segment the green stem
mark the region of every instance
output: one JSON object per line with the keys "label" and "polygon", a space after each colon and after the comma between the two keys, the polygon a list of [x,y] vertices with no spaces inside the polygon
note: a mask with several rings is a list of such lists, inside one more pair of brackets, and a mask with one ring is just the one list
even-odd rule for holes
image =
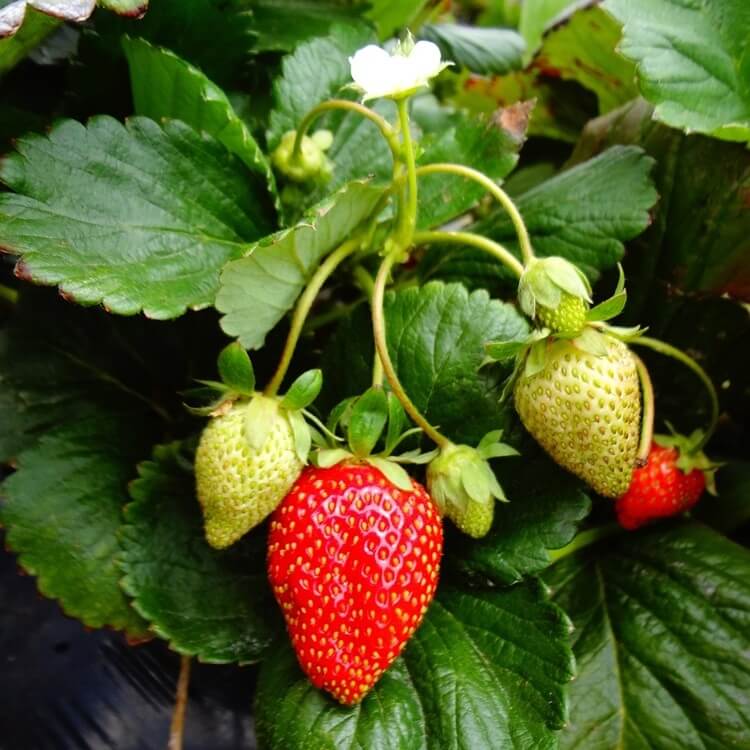
{"label": "green stem", "polygon": [[710,439],[717,425],[719,417],[719,402],[717,393],[711,379],[702,367],[691,357],[676,347],[656,339],[645,336],[641,336],[632,340],[630,344],[643,346],[670,357],[682,363],[694,372],[704,384],[709,396],[711,408],[711,414],[709,424],[700,441],[694,446],[693,451],[700,451]]}
{"label": "green stem", "polygon": [[405,206],[403,206],[399,217],[399,225],[397,236],[402,248],[406,249],[411,245],[416,225],[417,215],[418,195],[417,174],[414,149],[409,125],[408,98],[404,98],[397,101],[398,110],[402,141],[402,153],[406,164],[408,192]]}
{"label": "green stem", "polygon": [[611,523],[583,531],[576,536],[571,543],[561,549],[549,551],[550,565],[582,549],[606,538],[622,532],[622,528],[616,523]]}
{"label": "green stem", "polygon": [[372,300],[372,323],[376,349],[382,364],[383,370],[393,392],[399,400],[407,413],[418,427],[441,448],[447,445],[451,442],[426,420],[406,393],[395,371],[387,346],[384,310],[384,293],[388,278],[398,253],[398,248],[397,251],[389,253],[382,262],[376,277]]}
{"label": "green stem", "polygon": [[645,466],[647,462],[653,437],[654,420],[655,412],[654,395],[652,382],[646,366],[643,362],[637,355],[633,354],[635,361],[641,385],[643,400],[643,409],[639,447],[638,453],[636,459],[638,466]]}
{"label": "green stem", "polygon": [[361,236],[355,236],[344,243],[328,255],[315,272],[298,301],[292,318],[291,325],[277,369],[265,389],[264,393],[267,397],[276,395],[289,367],[299,338],[308,314],[319,292],[326,281],[342,261],[359,248],[361,241]]}
{"label": "green stem", "polygon": [[369,108],[357,102],[338,99],[331,99],[320,104],[309,111],[303,119],[298,128],[291,157],[292,163],[299,158],[303,138],[313,121],[327,111],[338,109],[352,111],[357,113],[374,123],[378,128],[390,147],[394,160],[398,160],[400,153],[400,146],[393,127],[385,119]]}
{"label": "green stem", "polygon": [[10,305],[14,305],[18,302],[19,295],[18,291],[12,288],[5,285],[0,284],[0,300],[9,303]]}
{"label": "green stem", "polygon": [[424,175],[438,173],[445,173],[454,174],[474,181],[483,186],[503,207],[509,215],[517,234],[524,263],[526,266],[535,258],[531,245],[529,234],[522,217],[511,198],[493,181],[480,171],[464,165],[448,163],[437,163],[421,166],[416,170],[418,175]]}
{"label": "green stem", "polygon": [[473,246],[488,253],[498,260],[513,273],[520,278],[524,271],[524,267],[515,256],[500,244],[480,235],[469,232],[455,231],[450,232],[444,231],[423,231],[415,233],[414,239],[415,244],[424,244],[445,242]]}

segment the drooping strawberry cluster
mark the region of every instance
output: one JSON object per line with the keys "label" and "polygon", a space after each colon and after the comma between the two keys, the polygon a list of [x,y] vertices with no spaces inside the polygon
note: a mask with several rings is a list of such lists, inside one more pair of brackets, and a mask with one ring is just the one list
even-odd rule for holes
{"label": "drooping strawberry cluster", "polygon": [[286,620],[288,631],[302,668],[315,686],[325,689],[345,705],[359,702],[398,655],[421,621],[436,591],[443,541],[442,524],[439,513],[424,488],[415,481],[411,493],[397,488],[377,469],[366,464],[345,463],[324,469],[310,467],[305,471],[272,516],[268,549],[268,572],[272,588]]}

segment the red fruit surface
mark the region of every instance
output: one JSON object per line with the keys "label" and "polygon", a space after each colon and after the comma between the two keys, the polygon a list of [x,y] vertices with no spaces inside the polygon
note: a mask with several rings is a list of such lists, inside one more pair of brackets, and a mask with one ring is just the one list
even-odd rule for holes
{"label": "red fruit surface", "polygon": [[436,590],[443,544],[442,522],[438,510],[423,487],[413,480],[413,492],[399,490],[378,470],[366,464],[340,464],[330,468],[307,467],[272,516],[268,548],[268,570],[271,586],[283,613],[300,665],[315,686],[326,690],[342,703],[350,706],[360,701],[397,657],[421,621]]}
{"label": "red fruit surface", "polygon": [[646,466],[634,470],[630,486],[626,493],[617,500],[616,511],[620,525],[629,530],[635,529],[650,521],[660,518],[672,516],[688,510],[696,504],[705,488],[705,478],[702,471],[695,469],[686,474],[676,464],[679,454],[676,449],[652,444]]}

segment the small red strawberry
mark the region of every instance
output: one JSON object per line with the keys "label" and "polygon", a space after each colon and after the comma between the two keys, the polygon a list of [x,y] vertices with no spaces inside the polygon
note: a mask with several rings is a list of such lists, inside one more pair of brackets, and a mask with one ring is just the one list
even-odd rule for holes
{"label": "small red strawberry", "polygon": [[[684,454],[673,444],[662,445],[654,442],[651,446],[646,465],[634,470],[629,489],[617,500],[616,511],[619,523],[625,529],[633,530],[653,520],[673,516],[691,509],[698,501],[707,485],[707,476],[711,484],[713,467],[702,454]],[[669,438],[660,442],[675,442]]]}
{"label": "small red strawberry", "polygon": [[326,690],[342,703],[350,706],[359,702],[396,658],[421,622],[436,589],[443,543],[442,523],[438,510],[423,487],[412,480],[412,491],[399,490],[379,469],[365,463],[347,461],[327,468],[307,467],[271,518],[268,551],[268,572],[273,591],[282,611],[301,666],[315,686]]}

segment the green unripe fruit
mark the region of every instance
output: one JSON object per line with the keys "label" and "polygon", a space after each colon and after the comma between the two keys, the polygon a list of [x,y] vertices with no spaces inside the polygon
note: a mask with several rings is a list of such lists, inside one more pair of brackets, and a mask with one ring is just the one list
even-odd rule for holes
{"label": "green unripe fruit", "polygon": [[536,316],[540,323],[554,333],[579,333],[585,325],[588,308],[587,302],[579,297],[563,292],[559,305],[553,309],[538,304],[536,311]]}
{"label": "green unripe fruit", "polygon": [[586,352],[569,341],[559,340],[551,346],[543,369],[534,375],[519,378],[514,391],[516,409],[525,427],[559,465],[580,477],[604,497],[617,498],[628,489],[635,464],[639,441],[641,412],[641,394],[635,359],[626,345],[616,339],[605,337],[606,355],[598,356]]}
{"label": "green unripe fruit", "polygon": [[[195,470],[198,499],[203,509],[206,538],[212,547],[221,548],[229,546],[266,518],[282,500],[303,469],[303,464],[296,453],[294,435],[286,412],[274,404],[264,411],[266,435],[259,448],[252,448],[248,439],[246,423],[251,401],[236,402],[227,414],[212,418],[203,431],[195,458]],[[261,399],[270,400],[256,395],[253,400]]]}
{"label": "green unripe fruit", "polygon": [[487,534],[493,522],[495,497],[504,497],[490,466],[482,457],[477,450],[466,445],[450,444],[441,448],[440,454],[427,467],[427,484],[429,493],[442,512],[450,518],[461,531],[475,538],[481,538]]}

